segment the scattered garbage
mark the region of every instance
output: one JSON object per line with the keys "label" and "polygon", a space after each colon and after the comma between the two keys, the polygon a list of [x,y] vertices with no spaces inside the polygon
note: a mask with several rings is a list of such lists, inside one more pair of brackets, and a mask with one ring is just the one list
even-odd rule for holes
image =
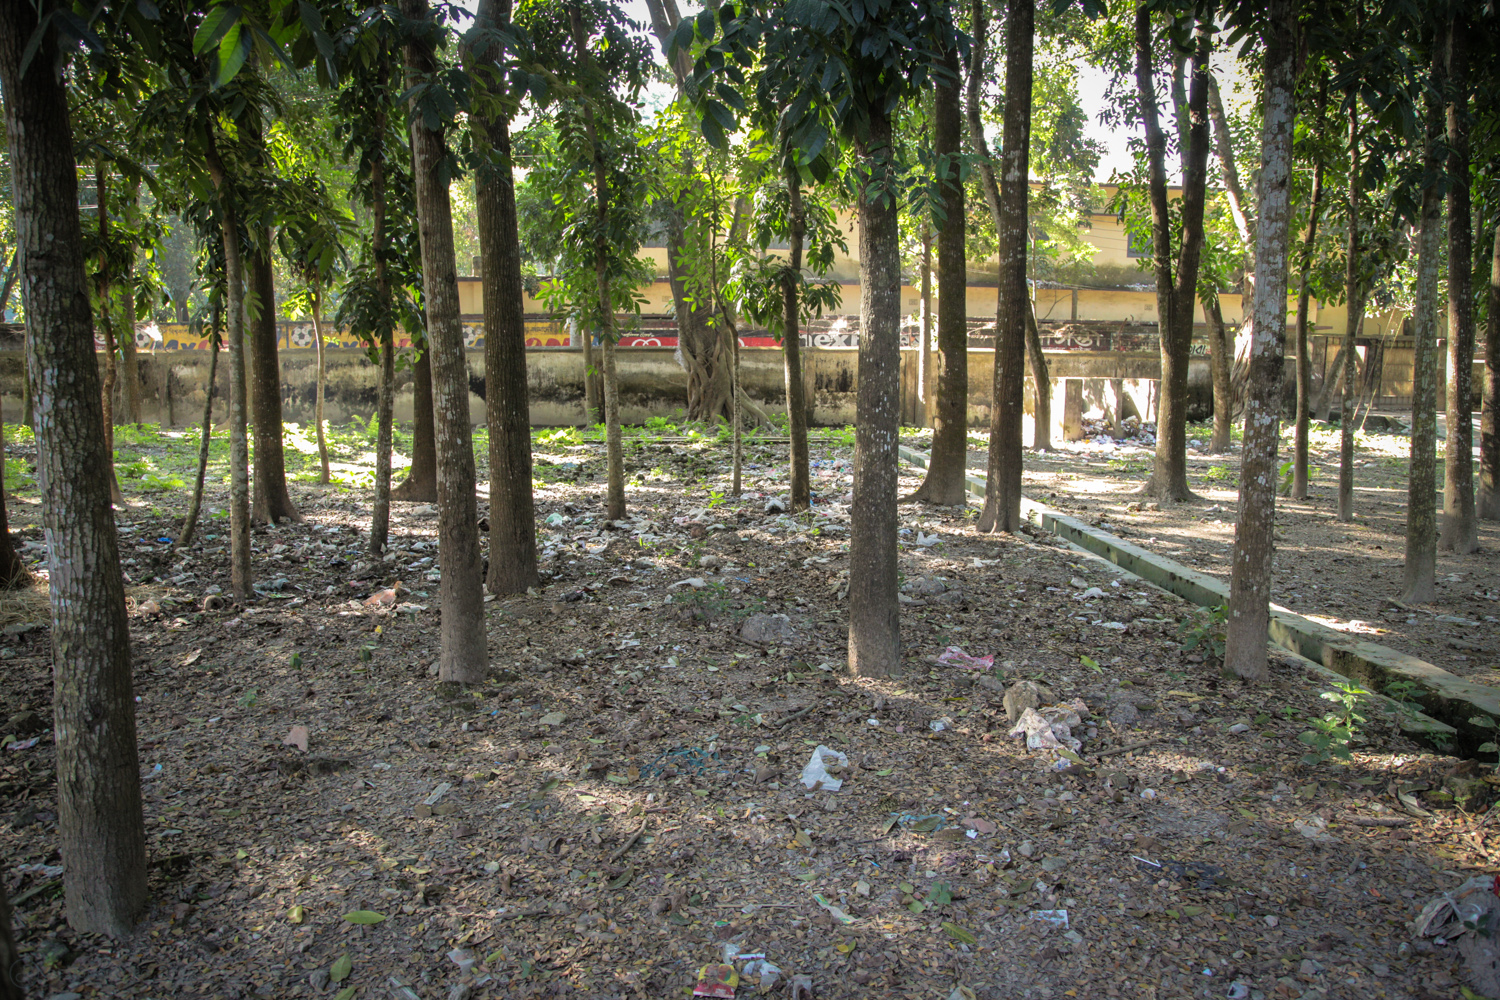
{"label": "scattered garbage", "polygon": [[733,1000],[739,981],[739,975],[732,964],[716,963],[702,966],[698,973],[698,981],[691,996],[700,997],[721,998],[721,1000]]}
{"label": "scattered garbage", "polygon": [[813,1000],[814,994],[812,980],[809,975],[794,975],[791,980],[791,987],[790,1000]]}
{"label": "scattered garbage", "polygon": [[1436,945],[1455,943],[1464,960],[1471,983],[1481,996],[1500,996],[1500,943],[1491,930],[1500,919],[1500,879],[1488,875],[1470,879],[1454,890],[1441,894],[1427,903],[1411,926],[1416,936],[1433,938]]}
{"label": "scattered garbage", "polygon": [[1230,1000],[1246,1000],[1250,995],[1250,986],[1242,981],[1236,980],[1230,984],[1226,997]]}
{"label": "scattered garbage", "polygon": [[1166,858],[1158,862],[1132,855],[1141,870],[1151,873],[1169,873],[1182,882],[1191,883],[1199,890],[1211,890],[1220,888],[1216,880],[1224,873],[1221,867],[1212,864],[1197,862],[1181,862]]}
{"label": "scattered garbage", "polygon": [[40,741],[42,737],[33,737],[26,740],[10,742],[6,745],[6,749],[16,751],[29,749],[36,746]]}
{"label": "scattered garbage", "polygon": [[774,498],[767,501],[764,506],[764,511],[768,514],[785,513],[787,509],[786,503],[782,500],[778,498]]}
{"label": "scattered garbage", "polygon": [[947,819],[941,814],[918,814],[909,812],[897,814],[890,826],[900,825],[914,832],[930,833],[943,829],[948,825]]}
{"label": "scattered garbage", "polygon": [[669,585],[667,589],[670,590],[685,586],[695,589],[702,589],[707,585],[705,580],[701,577],[689,577],[675,582]]}
{"label": "scattered garbage", "polygon": [[841,908],[834,904],[821,894],[814,894],[813,899],[819,906],[838,922],[845,925],[849,925],[855,923],[855,918],[851,916]]}
{"label": "scattered garbage", "polygon": [[[762,993],[767,992],[775,985],[783,971],[762,955],[749,960],[743,969],[742,975],[747,978],[755,978]],[[743,959],[747,956],[739,956]]]}
{"label": "scattered garbage", "polygon": [[1040,709],[1026,708],[1008,735],[1013,738],[1025,737],[1028,749],[1057,749],[1066,748],[1075,752],[1081,748],[1082,742],[1072,735],[1072,727],[1081,725],[1083,716],[1088,715],[1088,709],[1079,698],[1068,703],[1049,706]]}
{"label": "scattered garbage", "polygon": [[292,727],[282,741],[284,745],[293,746],[305,753],[309,751],[309,731],[307,727],[299,725]]}
{"label": "scattered garbage", "polygon": [[560,526],[564,526],[570,523],[570,518],[563,514],[554,512],[545,519],[545,524],[555,527]]}
{"label": "scattered garbage", "polygon": [[937,662],[942,665],[953,666],[969,669],[991,670],[994,665],[994,654],[981,657],[974,657],[964,652],[959,646],[948,646],[937,658]]}
{"label": "scattered garbage", "polygon": [[1030,919],[1047,924],[1059,930],[1069,930],[1069,918],[1067,909],[1034,910],[1030,914]]}
{"label": "scattered garbage", "polygon": [[849,767],[849,759],[847,755],[820,744],[813,752],[808,763],[803,769],[800,780],[809,790],[839,791],[843,783],[842,778],[836,777],[833,772],[841,772]]}
{"label": "scattered garbage", "polygon": [[691,770],[701,775],[707,774],[711,766],[717,772],[726,773],[721,763],[719,754],[716,749],[704,750],[697,747],[676,747],[662,753],[649,764],[641,769],[641,778],[646,779],[662,776],[670,777],[685,770]]}
{"label": "scattered garbage", "polygon": [[1019,680],[1008,689],[1003,696],[1003,705],[1009,722],[1016,723],[1027,708],[1035,709],[1056,702],[1056,696],[1050,688],[1032,680]]}
{"label": "scattered garbage", "polygon": [[928,728],[934,732],[941,732],[947,730],[952,730],[955,724],[951,718],[945,716],[930,722]]}
{"label": "scattered garbage", "polygon": [[1327,821],[1317,814],[1313,814],[1293,822],[1293,828],[1307,839],[1316,843],[1339,843],[1339,839],[1327,832]]}

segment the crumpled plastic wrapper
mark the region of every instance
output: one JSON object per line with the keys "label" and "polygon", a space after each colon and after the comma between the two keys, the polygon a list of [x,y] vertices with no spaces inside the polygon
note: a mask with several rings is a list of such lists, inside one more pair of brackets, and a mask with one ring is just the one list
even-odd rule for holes
{"label": "crumpled plastic wrapper", "polygon": [[1082,700],[1076,698],[1069,702],[1037,709],[1027,708],[1019,718],[1008,735],[1013,738],[1025,737],[1028,750],[1066,748],[1075,752],[1081,748],[1081,741],[1072,736],[1072,727],[1081,725],[1089,711]]}
{"label": "crumpled plastic wrapper", "polygon": [[1481,995],[1500,996],[1500,899],[1500,878],[1493,876],[1471,878],[1456,889],[1438,896],[1426,904],[1411,926],[1415,936],[1436,938],[1438,943],[1452,942],[1463,957],[1472,984]]}

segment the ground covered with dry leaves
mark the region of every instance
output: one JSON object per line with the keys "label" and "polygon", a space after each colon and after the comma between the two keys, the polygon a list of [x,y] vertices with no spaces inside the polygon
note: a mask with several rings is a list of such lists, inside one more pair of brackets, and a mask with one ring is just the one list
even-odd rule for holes
{"label": "ground covered with dry leaves", "polygon": [[[1448,950],[1413,940],[1405,925],[1429,897],[1491,867],[1492,814],[1474,798],[1455,809],[1444,782],[1475,767],[1409,742],[1380,708],[1367,705],[1351,763],[1301,764],[1300,732],[1329,709],[1324,682],[1285,661],[1261,687],[1224,679],[1212,657],[1182,649],[1189,606],[1043,536],[980,537],[970,511],[904,507],[901,562],[906,676],[884,681],[844,673],[850,452],[837,436],[815,448],[815,513],[766,511],[785,490],[784,445],[753,445],[744,497],[726,496],[727,451],[714,441],[632,442],[630,521],[604,524],[602,450],[595,442],[539,437],[538,505],[548,582],[538,593],[488,603],[492,677],[467,691],[437,685],[436,518],[429,507],[397,504],[393,553],[376,563],[362,553],[368,501],[363,492],[296,488],[307,522],[256,531],[260,602],[203,612],[204,594],[227,583],[225,538],[211,526],[186,557],[168,553],[178,495],[135,497],[119,514],[131,575],[141,756],[154,898],[137,934],[115,944],[68,931],[59,892],[47,628],[18,622],[4,631],[0,688],[14,728],[42,737],[33,747],[0,751],[5,889],[15,899],[28,988],[39,997],[688,997],[701,967],[731,957],[741,996],[787,995],[795,976],[821,998],[904,997],[1455,997],[1459,971]],[[1074,703],[1076,755],[1011,739],[1003,692],[1025,679],[1040,683],[1043,703]],[[798,779],[819,745],[847,756],[838,791],[810,790]],[[760,954],[780,972],[768,987],[753,958]],[[400,581],[394,606],[365,602]]]}

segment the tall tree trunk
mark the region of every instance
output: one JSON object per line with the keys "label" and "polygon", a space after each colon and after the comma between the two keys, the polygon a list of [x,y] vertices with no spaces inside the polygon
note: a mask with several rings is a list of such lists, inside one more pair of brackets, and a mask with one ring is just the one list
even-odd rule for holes
{"label": "tall tree trunk", "polygon": [[[609,520],[623,519],[626,514],[622,444],[619,420],[618,387],[615,352],[614,310],[609,265],[610,247],[608,238],[610,201],[607,165],[596,127],[592,107],[586,103],[582,106],[586,137],[590,145],[594,176],[597,229],[595,260],[600,329],[603,360],[603,386],[607,468],[606,515]],[[573,41],[580,58],[587,59],[589,51],[579,8],[576,4],[570,4],[568,10]]]}
{"label": "tall tree trunk", "polygon": [[[1442,197],[1436,183],[1423,190],[1418,241],[1417,285],[1413,327],[1414,343],[1412,421],[1410,440],[1406,537],[1402,600],[1407,603],[1429,603],[1435,600],[1436,518],[1436,476],[1437,300],[1442,238]],[[1429,177],[1438,176],[1443,168],[1440,152],[1443,136],[1442,110],[1429,90],[1426,100],[1426,143],[1424,173]],[[1340,424],[1352,424],[1352,374],[1346,370],[1345,408]],[[1433,58],[1433,85],[1441,93],[1443,61],[1440,53]]]}
{"label": "tall tree trunk", "polygon": [[1280,401],[1283,373],[1290,234],[1290,188],[1295,110],[1295,3],[1291,0],[1269,0],[1266,16],[1261,170],[1257,197],[1256,286],[1252,340],[1246,400],[1238,517],[1235,534],[1228,619],[1226,625],[1225,667],[1240,677],[1263,682],[1268,676],[1267,647],[1274,536]]}
{"label": "tall tree trunk", "polygon": [[931,427],[933,422],[933,401],[934,381],[932,339],[933,328],[932,301],[932,261],[933,239],[929,217],[924,216],[920,235],[922,250],[920,270],[920,313],[918,327],[919,342],[917,355],[918,361],[917,392],[918,402],[916,420],[921,427]]}
{"label": "tall tree trunk", "polygon": [[[689,294],[681,261],[688,248],[688,227],[682,208],[674,203],[668,209],[665,228],[669,285],[673,294],[674,316],[678,332],[678,360],[687,372],[687,419],[711,423],[721,416],[730,418],[731,380],[722,340],[712,322],[712,311],[699,305],[699,297]],[[671,35],[680,22],[680,12],[674,0],[645,0],[653,30],[666,58]],[[684,51],[670,61],[679,94],[683,93],[684,84],[691,71],[691,60]],[[692,170],[693,158],[689,154],[684,169]]]}
{"label": "tall tree trunk", "polygon": [[1249,213],[1238,171],[1224,108],[1216,79],[1211,73],[1207,78],[1208,92],[1208,113],[1211,119],[1215,151],[1221,165],[1227,199],[1232,219],[1242,242],[1247,248],[1252,244],[1253,236],[1250,230]]}
{"label": "tall tree trunk", "polygon": [[[807,509],[811,504],[808,436],[808,420],[803,367],[801,357],[799,293],[805,235],[805,211],[802,197],[800,173],[795,163],[788,162],[785,172],[788,191],[788,224],[789,256],[786,271],[782,279],[783,305],[783,331],[782,340],[788,419],[789,445],[790,505],[794,511]],[[786,154],[789,160],[797,154],[789,148]]]}
{"label": "tall tree trunk", "polygon": [[281,395],[282,384],[277,341],[278,335],[275,312],[275,293],[270,231],[265,230],[258,234],[264,242],[261,246],[252,246],[247,254],[250,404],[254,441],[254,486],[252,516],[258,522],[275,523],[303,520],[289,496],[285,472]]}
{"label": "tall tree trunk", "polygon": [[201,510],[212,432],[212,420],[220,337],[217,306],[214,311],[215,318],[209,344],[211,355],[206,391],[196,475],[190,506],[177,539],[173,545],[173,550],[182,550],[191,542]]}
{"label": "tall tree trunk", "polygon": [[1486,355],[1481,418],[1481,455],[1477,512],[1479,517],[1491,520],[1500,520],[1500,218],[1496,220],[1491,277],[1489,290],[1486,331]]}
{"label": "tall tree trunk", "polygon": [[104,447],[100,384],[87,290],[67,89],[59,75],[62,54],[55,29],[45,28],[23,76],[23,52],[38,30],[37,10],[26,0],[0,0],[0,80],[23,270],[22,296],[32,334],[28,359],[34,397],[47,402],[37,412],[37,482],[47,538],[53,662],[58,817],[67,920],[76,931],[122,937],[129,933],[147,901],[147,865],[135,727],[131,648]]}
{"label": "tall tree trunk", "polygon": [[[539,583],[532,475],[532,462],[520,252],[508,121],[497,109],[479,122],[494,153],[493,167],[476,173],[476,196],[483,267],[486,381],[486,414],[489,431],[490,498],[488,590],[495,594],[519,593]],[[475,26],[494,30],[509,29],[511,0],[480,0]],[[496,51],[480,58],[494,61],[500,55]]]}
{"label": "tall tree trunk", "polygon": [[[938,205],[942,215],[937,234],[938,304],[938,375],[935,401],[931,399],[930,386],[924,383],[924,406],[929,405],[934,429],[929,468],[921,485],[910,498],[945,505],[960,505],[966,502],[968,386],[967,346],[967,278],[965,240],[965,192],[959,177],[963,124],[959,54],[955,46],[942,53],[947,76],[938,76],[934,102],[934,154],[945,173],[939,182]],[[930,320],[930,303],[924,315],[923,351],[930,354],[930,337],[926,328]],[[924,284],[930,288],[930,279],[924,263]]]}
{"label": "tall tree trunk", "polygon": [[602,396],[602,372],[599,354],[594,343],[599,334],[591,329],[580,329],[583,338],[585,407],[584,421],[585,425],[599,425],[604,423]]}
{"label": "tall tree trunk", "polygon": [[1216,292],[1202,303],[1208,328],[1214,421],[1210,444],[1210,452],[1220,454],[1227,452],[1231,447],[1232,433],[1233,388],[1232,381],[1233,347],[1227,334],[1220,300]]}
{"label": "tall tree trunk", "polygon": [[4,273],[3,281],[0,281],[0,321],[4,321],[7,314],[8,306],[13,291],[17,284],[20,269],[19,256],[19,249],[12,251],[10,263]]}
{"label": "tall tree trunk", "polygon": [[7,510],[4,492],[4,455],[3,422],[0,422],[0,589],[13,589],[29,584],[31,580],[31,575],[19,553],[9,529]]}
{"label": "tall tree trunk", "polygon": [[315,283],[310,290],[312,320],[314,329],[317,362],[315,410],[316,437],[320,461],[320,484],[327,485],[330,481],[329,457],[324,425],[324,416],[326,373],[325,345],[321,322],[321,291]]}
{"label": "tall tree trunk", "polygon": [[1475,319],[1472,289],[1473,243],[1470,186],[1468,35],[1472,29],[1465,14],[1453,13],[1449,25],[1448,77],[1451,95],[1446,109],[1448,197],[1448,362],[1446,404],[1447,439],[1445,453],[1444,502],[1439,547],[1463,555],[1478,549],[1478,531],[1474,491],[1472,407],[1472,373],[1475,342]]}
{"label": "tall tree trunk", "polygon": [[245,298],[236,200],[237,196],[227,176],[218,150],[215,126],[208,124],[206,128],[206,164],[218,197],[224,248],[230,394],[230,516],[231,592],[237,602],[246,603],[253,597],[250,551],[249,465],[247,387],[244,352]]}
{"label": "tall tree trunk", "polygon": [[[1034,301],[1028,294],[1026,316],[1026,349],[1028,362],[1035,388],[1033,448],[1043,452],[1052,450],[1051,439],[1051,393],[1050,370],[1041,342],[1039,328],[1036,318]],[[964,339],[965,353],[967,349],[967,330]]]}
{"label": "tall tree trunk", "polygon": [[1153,70],[1151,6],[1146,0],[1137,0],[1135,23],[1136,80],[1148,151],[1161,353],[1161,387],[1153,470],[1143,492],[1167,501],[1194,499],[1186,480],[1186,430],[1187,385],[1199,266],[1203,241],[1203,218],[1209,133],[1207,117],[1208,63],[1213,27],[1213,4],[1199,4],[1195,12],[1194,52],[1188,99],[1188,139],[1183,154],[1182,236],[1174,283],[1170,256],[1169,219],[1164,161],[1166,140],[1159,123]]}
{"label": "tall tree trunk", "polygon": [[99,327],[104,339],[104,374],[101,392],[105,453],[108,457],[108,476],[112,503],[123,503],[123,496],[118,481],[114,462],[113,407],[117,376],[113,308],[114,291],[108,250],[110,238],[109,221],[108,175],[103,160],[98,160],[95,165],[97,219],[100,248],[100,263],[96,283],[96,296],[99,302]]}
{"label": "tall tree trunk", "polygon": [[[132,244],[130,254],[126,261],[121,305],[124,315],[119,337],[124,380],[124,390],[123,394],[127,420],[131,425],[141,424],[141,386],[135,334],[135,301],[131,283],[135,257],[138,247]],[[139,192],[139,180],[131,184],[128,196],[133,204],[137,201]]]}
{"label": "tall tree trunk", "polygon": [[[1353,474],[1354,430],[1352,416],[1354,396],[1356,338],[1363,312],[1363,290],[1359,282],[1360,266],[1360,243],[1359,236],[1361,200],[1359,115],[1357,100],[1352,94],[1349,99],[1349,140],[1350,162],[1348,194],[1346,266],[1346,327],[1343,343],[1339,351],[1343,365],[1335,364],[1336,375],[1330,373],[1329,379],[1337,377],[1342,383],[1340,418],[1340,466],[1337,509],[1338,521],[1350,521],[1353,516]],[[1415,447],[1416,431],[1414,426],[1412,442]]]}
{"label": "tall tree trunk", "polygon": [[861,515],[852,521],[849,558],[849,669],[855,676],[892,677],[902,672],[897,583],[897,510],[899,422],[900,316],[900,273],[898,211],[894,194],[895,168],[890,119],[880,99],[874,99],[867,133],[857,144],[857,155],[869,178],[861,187],[858,201],[861,309],[857,382],[853,506]]}
{"label": "tall tree trunk", "polygon": [[437,472],[437,453],[435,441],[433,394],[433,372],[430,342],[425,334],[413,362],[413,436],[412,461],[405,481],[391,491],[391,499],[414,502],[436,502],[438,493]]}
{"label": "tall tree trunk", "polygon": [[1007,0],[1005,98],[999,196],[997,313],[991,431],[985,503],[978,521],[979,531],[1017,532],[1021,526],[1024,373],[1026,320],[1030,307],[1026,283],[1028,232],[1029,158],[1033,72],[1035,0]]}
{"label": "tall tree trunk", "polygon": [[[413,102],[410,118],[412,165],[420,237],[428,349],[431,358],[437,490],[441,608],[439,681],[474,685],[484,680],[488,670],[481,555],[477,525],[476,477],[469,409],[469,387],[459,306],[450,200],[443,163],[446,153],[442,131],[429,128]],[[436,71],[430,44],[415,39],[403,45],[408,87],[424,82]],[[400,10],[407,19],[422,24],[432,20],[426,0],[401,0]]]}
{"label": "tall tree trunk", "polygon": [[[1305,500],[1308,495],[1308,473],[1311,367],[1308,345],[1308,330],[1310,303],[1310,281],[1323,187],[1324,169],[1322,157],[1315,159],[1307,229],[1303,238],[1299,262],[1300,280],[1296,318],[1296,414],[1295,418],[1292,499]],[[1326,89],[1321,94],[1317,120],[1322,121],[1322,106],[1326,101]]]}
{"label": "tall tree trunk", "polygon": [[[383,138],[371,145],[369,175],[372,222],[371,245],[380,315],[376,336],[380,358],[376,416],[377,426],[374,492],[368,550],[378,556],[384,552],[389,536],[389,513],[392,496],[392,458],[394,431],[395,360],[394,325],[391,315],[391,292],[385,252],[388,240],[387,209],[387,160]],[[373,134],[384,137],[389,114],[383,98],[373,117]],[[377,80],[386,81],[392,77],[387,52],[383,46],[378,61]],[[430,377],[426,410],[429,431],[431,424]],[[414,420],[418,417],[414,399]],[[435,495],[435,469],[432,488]]]}

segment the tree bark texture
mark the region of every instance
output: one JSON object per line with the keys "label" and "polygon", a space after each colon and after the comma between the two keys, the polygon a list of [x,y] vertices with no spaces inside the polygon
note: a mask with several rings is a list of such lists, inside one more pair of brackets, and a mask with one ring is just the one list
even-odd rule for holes
{"label": "tree bark texture", "polygon": [[897,517],[901,279],[891,122],[880,97],[873,98],[869,131],[856,148],[860,164],[868,174],[858,199],[861,299],[852,509],[861,511],[851,524],[849,607],[849,668],[855,676],[892,677],[902,671],[897,584]]}
{"label": "tree bark texture", "polygon": [[1144,491],[1163,500],[1192,500],[1186,477],[1186,432],[1187,382],[1202,239],[1209,130],[1207,116],[1208,75],[1207,68],[1213,28],[1212,4],[1199,4],[1195,17],[1193,65],[1188,90],[1188,139],[1183,155],[1182,235],[1174,284],[1169,237],[1170,227],[1165,168],[1165,139],[1157,112],[1151,17],[1153,6],[1145,0],[1137,0],[1135,19],[1135,69],[1140,111],[1145,131],[1149,164],[1153,243],[1161,360],[1161,383],[1153,470]]}
{"label": "tree bark texture", "polygon": [[[1051,451],[1051,396],[1050,367],[1042,347],[1038,325],[1036,320],[1034,300],[1028,295],[1026,317],[1026,352],[1035,390],[1033,448],[1038,451]],[[967,345],[967,331],[965,331],[965,348]]]}
{"label": "tree bark texture", "polygon": [[[931,406],[933,436],[929,466],[923,481],[911,498],[946,505],[960,505],[966,503],[968,384],[967,278],[965,240],[966,219],[964,189],[959,177],[963,122],[961,106],[959,53],[955,47],[943,53],[943,63],[950,77],[937,79],[934,104],[934,152],[940,164],[947,162],[946,173],[939,183],[939,203],[943,216],[937,231],[937,330],[938,346],[936,400],[930,400],[931,388],[924,385],[924,406]],[[930,345],[924,316],[924,352],[930,351]]]}
{"label": "tree bark texture", "polygon": [[324,425],[324,415],[326,372],[325,347],[321,321],[321,292],[315,284],[310,291],[311,305],[311,316],[313,324],[316,349],[317,365],[315,409],[316,436],[320,462],[320,484],[327,485],[330,481],[330,465]]}
{"label": "tree bark texture", "polygon": [[1470,181],[1470,137],[1468,35],[1472,29],[1466,16],[1455,12],[1450,22],[1447,59],[1450,95],[1446,110],[1448,194],[1448,330],[1444,499],[1439,548],[1464,555],[1478,549],[1478,531],[1474,491],[1472,407],[1472,373],[1475,342],[1475,316],[1472,289],[1473,245]]}
{"label": "tree bark texture", "polygon": [[1223,103],[1216,79],[1210,74],[1207,80],[1208,88],[1208,110],[1211,120],[1216,154],[1220,162],[1231,216],[1242,243],[1248,247],[1252,241],[1248,213]]}
{"label": "tree bark texture", "polygon": [[281,375],[277,342],[278,333],[275,316],[275,293],[270,231],[259,233],[263,245],[251,247],[246,256],[250,396],[251,420],[254,437],[254,484],[252,517],[256,522],[277,523],[303,520],[291,499],[286,483],[281,400]]}
{"label": "tree bark texture", "polygon": [[1491,520],[1500,520],[1500,220],[1496,221],[1486,324],[1486,356],[1481,417],[1481,454],[1477,511],[1479,517]]}
{"label": "tree bark texture", "polygon": [[[520,249],[508,121],[498,113],[480,122],[496,158],[492,170],[476,174],[476,196],[483,267],[486,382],[486,417],[489,428],[490,500],[488,590],[494,594],[517,594],[538,583],[537,557]],[[509,0],[479,0],[477,27],[508,28],[511,12]]]}
{"label": "tree bark texture", "polygon": [[244,352],[245,304],[243,263],[238,231],[237,196],[226,173],[218,151],[215,125],[205,124],[207,166],[219,200],[220,221],[224,247],[227,320],[227,348],[230,388],[229,430],[230,440],[230,516],[231,592],[238,603],[248,602],[253,596],[250,551],[249,461],[247,387]]}
{"label": "tree bark texture", "polygon": [[920,307],[918,363],[918,387],[919,411],[917,419],[920,426],[931,427],[933,419],[933,404],[932,395],[935,389],[932,348],[933,330],[932,298],[933,238],[930,219],[925,217],[922,221],[921,237],[922,253],[920,269]]}
{"label": "tree bark texture", "polygon": [[[133,425],[141,424],[141,386],[134,325],[136,316],[134,295],[130,283],[138,247],[132,244],[125,271],[121,307],[123,313],[119,341],[124,379],[123,398],[127,421]],[[133,204],[139,197],[139,181],[131,185],[129,196]]]}
{"label": "tree bark texture", "polygon": [[135,726],[130,639],[107,474],[100,386],[86,281],[67,90],[56,69],[60,66],[58,36],[49,27],[23,75],[22,52],[39,27],[34,6],[24,0],[0,0],[0,90],[3,94],[18,242],[23,262],[22,294],[32,335],[27,359],[36,407],[37,480],[47,541],[53,661],[58,818],[67,918],[74,930],[122,937],[131,930],[147,899],[147,869]]}
{"label": "tree bark texture", "polygon": [[1311,371],[1308,340],[1308,328],[1310,304],[1310,281],[1323,187],[1324,166],[1320,156],[1315,162],[1309,208],[1309,218],[1299,257],[1300,283],[1296,315],[1296,414],[1295,419],[1292,499],[1305,500],[1308,495],[1308,473]]}
{"label": "tree bark texture", "polygon": [[437,454],[435,440],[433,396],[433,374],[430,341],[425,337],[413,360],[413,438],[412,461],[405,480],[391,492],[391,499],[413,502],[436,502],[438,489],[437,478]]}
{"label": "tree bark texture", "polygon": [[218,360],[220,335],[216,307],[214,328],[210,337],[210,365],[205,396],[204,414],[202,419],[199,451],[193,492],[189,508],[178,537],[173,546],[174,550],[181,550],[191,542],[201,510],[212,432],[212,418]]}
{"label": "tree bark texture", "polygon": [[1293,0],[1270,0],[1266,11],[1262,148],[1257,206],[1254,318],[1246,400],[1238,516],[1232,557],[1230,602],[1226,630],[1225,667],[1241,678],[1263,682],[1268,676],[1267,644],[1274,541],[1275,504],[1278,481],[1279,406],[1283,374],[1291,215],[1290,192],[1295,112],[1295,21]]}
{"label": "tree bark texture", "polygon": [[804,375],[801,354],[799,293],[805,235],[805,216],[799,171],[795,165],[788,165],[786,171],[789,203],[788,212],[789,255],[786,272],[782,281],[784,327],[782,341],[788,418],[790,475],[790,502],[792,510],[806,510],[811,504],[807,411]]}
{"label": "tree bark texture", "polygon": [[[422,261],[428,349],[431,359],[440,561],[441,630],[440,681],[475,685],[486,677],[488,665],[476,496],[476,477],[468,401],[469,389],[460,316],[449,190],[437,173],[445,152],[442,132],[428,128],[414,103],[410,117],[414,180]],[[412,40],[404,46],[408,88],[426,80],[436,67],[429,46]],[[420,23],[432,18],[426,0],[401,0],[402,15]]]}
{"label": "tree bark texture", "polygon": [[4,491],[4,460],[5,452],[3,436],[3,423],[0,423],[0,589],[14,589],[30,583],[31,575],[18,551],[8,526],[8,516]]}
{"label": "tree bark texture", "polygon": [[[1360,269],[1360,240],[1359,236],[1361,201],[1359,116],[1357,99],[1351,94],[1349,98],[1349,139],[1350,161],[1347,220],[1346,271],[1346,325],[1344,339],[1339,352],[1343,366],[1336,364],[1337,375],[1330,373],[1329,379],[1336,377],[1342,381],[1340,420],[1340,466],[1337,507],[1338,521],[1350,521],[1353,516],[1353,426],[1352,415],[1354,396],[1356,337],[1362,318],[1363,306],[1363,289],[1359,281]],[[1412,440],[1415,448],[1415,425]]]}
{"label": "tree bark texture", "polygon": [[[1402,600],[1407,603],[1429,603],[1435,600],[1436,522],[1436,476],[1437,302],[1442,236],[1442,198],[1436,183],[1423,190],[1418,241],[1417,281],[1413,328],[1414,347],[1412,420],[1408,472],[1407,520]],[[1429,93],[1426,111],[1426,176],[1436,176],[1442,168],[1440,149],[1443,139],[1442,111]],[[1351,400],[1352,373],[1346,372],[1345,400]],[[1341,413],[1341,424],[1352,424],[1352,406]],[[1434,78],[1439,78],[1440,58],[1434,58]]]}
{"label": "tree bark texture", "polygon": [[[383,314],[377,333],[380,367],[376,412],[377,430],[374,492],[368,548],[372,554],[383,554],[388,541],[390,504],[392,497],[392,457],[394,433],[395,358],[394,323],[391,314],[391,293],[385,252],[388,240],[387,209],[387,164],[384,143],[378,140],[372,146],[370,161],[370,191],[372,215],[371,252],[375,272],[377,295]],[[373,116],[373,130],[376,136],[385,136],[388,118],[382,93],[380,107]],[[385,53],[382,49],[380,80],[389,80],[390,73]],[[430,426],[430,381],[429,377],[427,411]]]}
{"label": "tree bark texture", "polygon": [[1216,293],[1201,302],[1207,323],[1209,339],[1213,410],[1213,428],[1209,447],[1210,453],[1225,453],[1230,449],[1232,434],[1233,387],[1232,382],[1233,347],[1224,322],[1220,300]]}

